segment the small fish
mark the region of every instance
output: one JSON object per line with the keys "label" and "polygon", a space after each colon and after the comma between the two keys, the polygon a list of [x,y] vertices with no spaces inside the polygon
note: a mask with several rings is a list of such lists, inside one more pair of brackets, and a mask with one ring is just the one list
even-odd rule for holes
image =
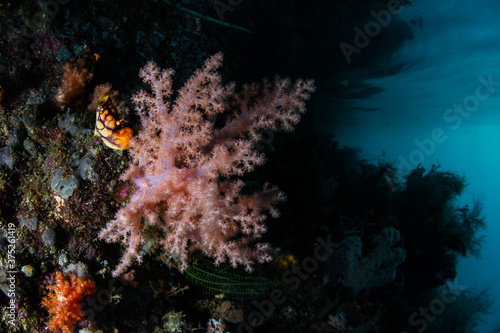
{"label": "small fish", "polygon": [[132,137],[133,133],[132,129],[125,126],[127,122],[124,120],[117,120],[115,118],[118,114],[109,95],[107,95],[99,99],[96,114],[95,135],[100,136],[105,144],[109,147],[113,149],[121,150],[129,148],[129,142]]}

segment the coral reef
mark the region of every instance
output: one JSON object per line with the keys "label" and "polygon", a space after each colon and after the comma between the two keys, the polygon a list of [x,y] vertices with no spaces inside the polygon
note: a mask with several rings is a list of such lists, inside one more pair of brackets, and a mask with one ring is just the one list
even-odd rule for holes
{"label": "coral reef", "polygon": [[[454,199],[461,195],[465,188],[465,178],[451,172],[439,172],[435,166],[427,172],[422,168],[415,169],[406,179],[406,186],[401,190],[398,213],[405,222],[400,224],[400,231],[405,240],[405,245],[407,249],[407,260],[401,267],[406,273],[407,292],[415,294],[441,285],[447,281],[455,279],[456,275],[456,267],[459,257],[469,255],[478,255],[484,237],[477,234],[486,227],[480,202],[476,202],[471,206],[455,207]],[[420,239],[428,238],[430,234],[435,241],[420,242]]]}
{"label": "coral reef", "polygon": [[[345,98],[361,98],[378,91],[367,83],[356,83],[341,70],[348,66],[339,51],[338,43],[352,38],[352,30],[344,28],[379,6],[381,1],[275,1],[166,1],[89,1],[12,1],[0,4],[0,250],[0,332],[78,331],[83,333],[122,332],[366,332],[472,332],[490,307],[487,291],[460,291],[455,269],[459,258],[480,254],[485,220],[480,202],[458,207],[456,199],[465,191],[465,179],[454,172],[417,167],[405,178],[398,178],[393,163],[365,161],[355,149],[340,147],[333,137],[310,125],[318,118],[327,127],[333,113],[345,120]],[[101,97],[108,95],[117,109],[101,116],[102,123],[125,120],[135,136],[128,150],[110,150],[94,132]],[[223,77],[238,82],[251,82],[276,73],[292,78],[313,77],[319,88],[303,117],[304,103],[313,89],[311,81],[274,79],[236,89],[236,83],[223,84]],[[412,34],[394,20],[381,34],[389,33],[394,47]],[[333,110],[318,102],[319,92],[340,102]],[[357,66],[373,55],[367,48],[350,66]],[[224,19],[229,25],[216,24],[209,18]]]}

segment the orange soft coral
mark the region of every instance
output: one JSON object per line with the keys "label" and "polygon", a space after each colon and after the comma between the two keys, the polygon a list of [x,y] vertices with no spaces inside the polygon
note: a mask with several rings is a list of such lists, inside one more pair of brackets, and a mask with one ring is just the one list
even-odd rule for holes
{"label": "orange soft coral", "polygon": [[42,300],[41,304],[47,308],[52,317],[48,324],[49,330],[57,331],[60,329],[64,332],[73,332],[75,324],[82,320],[85,314],[79,302],[83,299],[83,296],[92,294],[96,292],[96,286],[94,282],[87,278],[80,278],[75,275],[70,274],[70,280],[65,279],[62,273],[58,271],[55,277],[56,284],[47,287],[47,289],[54,291]]}
{"label": "orange soft coral", "polygon": [[63,68],[63,75],[61,80],[61,84],[58,89],[57,93],[55,97],[55,101],[58,107],[63,108],[67,107],[74,103],[76,98],[84,92],[84,87],[92,77],[92,73],[89,72],[89,70],[81,66],[72,66],[69,64],[65,64]]}

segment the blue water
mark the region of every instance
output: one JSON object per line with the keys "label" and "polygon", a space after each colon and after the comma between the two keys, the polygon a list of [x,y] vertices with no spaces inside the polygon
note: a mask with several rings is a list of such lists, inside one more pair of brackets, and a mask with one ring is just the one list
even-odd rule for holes
{"label": "blue water", "polygon": [[[490,285],[494,304],[493,315],[485,318],[486,323],[480,327],[479,332],[492,332],[494,324],[500,322],[500,267],[499,263],[500,243],[500,148],[500,86],[490,82],[500,82],[500,2],[490,0],[475,4],[470,1],[444,1],[416,0],[412,6],[406,6],[399,14],[394,14],[390,23],[381,29],[388,29],[399,20],[408,22],[414,34],[414,38],[405,42],[389,59],[381,60],[378,69],[389,69],[401,65],[403,69],[395,74],[376,78],[372,76],[375,64],[356,69],[334,80],[343,80],[354,90],[359,82],[384,90],[371,96],[350,101],[349,108],[336,115],[337,119],[329,124],[340,144],[363,148],[363,158],[394,161],[403,175],[409,165],[415,168],[419,163],[428,169],[434,164],[439,164],[442,170],[451,170],[467,176],[468,188],[458,204],[472,204],[475,198],[483,201],[488,229],[481,259],[465,259],[459,265],[457,281],[471,289]],[[376,48],[382,36],[375,36],[360,54],[353,54],[353,59]]]}

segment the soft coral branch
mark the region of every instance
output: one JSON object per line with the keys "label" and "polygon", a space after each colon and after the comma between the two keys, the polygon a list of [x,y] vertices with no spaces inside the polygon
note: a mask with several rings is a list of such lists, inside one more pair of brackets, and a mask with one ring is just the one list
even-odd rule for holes
{"label": "soft coral branch", "polygon": [[42,300],[41,304],[46,307],[48,311],[52,316],[48,324],[48,328],[53,331],[57,331],[61,330],[65,333],[74,331],[75,325],[84,318],[85,312],[82,310],[80,302],[83,300],[84,296],[92,294],[96,292],[96,286],[94,282],[87,278],[81,278],[71,274],[67,280],[59,270],[55,277],[55,284],[47,287],[51,292]]}
{"label": "soft coral branch", "polygon": [[[115,276],[124,272],[134,258],[140,261],[139,246],[146,241],[143,234],[143,220],[160,231],[158,238],[164,250],[179,261],[183,270],[187,267],[189,253],[198,250],[215,259],[216,263],[230,261],[233,266],[241,264],[251,271],[253,262],[265,262],[271,259],[268,244],[254,244],[266,230],[265,221],[267,213],[276,218],[279,214],[276,204],[284,200],[284,194],[275,187],[266,184],[262,191],[251,194],[243,194],[244,181],[236,178],[265,163],[264,156],[256,150],[255,143],[260,139],[260,130],[283,128],[291,131],[305,109],[305,102],[314,90],[313,81],[298,80],[293,86],[288,79],[275,78],[274,82],[264,81],[261,85],[255,84],[245,86],[237,95],[233,82],[225,86],[217,70],[222,64],[222,54],[216,54],[207,60],[202,68],[196,71],[179,92],[173,104],[169,102],[172,94],[172,70],[161,70],[151,61],[140,71],[140,75],[152,88],[151,93],[142,90],[133,96],[143,128],[130,143],[130,154],[134,162],[122,177],[123,180],[132,179],[138,188],[129,205],[121,209],[113,220],[100,232],[100,237],[111,242],[121,241],[127,248],[119,266],[112,272]],[[220,116],[226,116],[227,120],[223,125],[217,126]]]}

